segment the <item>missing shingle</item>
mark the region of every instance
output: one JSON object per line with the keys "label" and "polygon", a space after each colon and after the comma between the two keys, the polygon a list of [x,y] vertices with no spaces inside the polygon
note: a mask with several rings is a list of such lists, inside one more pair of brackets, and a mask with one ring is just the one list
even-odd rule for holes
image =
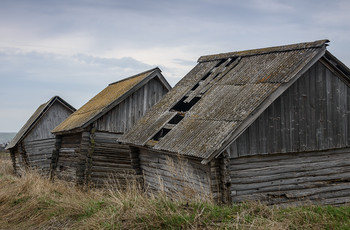
{"label": "missing shingle", "polygon": [[151,140],[156,141],[158,141],[163,137],[169,132],[170,132],[171,129],[162,128],[161,130],[154,135],[151,139]]}
{"label": "missing shingle", "polygon": [[215,66],[214,68],[216,68],[223,64],[227,59],[221,59]]}
{"label": "missing shingle", "polygon": [[177,124],[185,117],[183,115],[177,114],[167,123],[172,124]]}
{"label": "missing shingle", "polygon": [[200,79],[203,81],[206,79],[210,76],[212,72],[211,71],[209,72],[203,77]]}
{"label": "missing shingle", "polygon": [[171,108],[171,110],[174,110],[180,112],[186,112],[190,110],[200,99],[202,97],[195,97],[189,102],[185,102],[185,101],[188,97],[186,96],[182,98],[176,105]]}
{"label": "missing shingle", "polygon": [[237,57],[231,57],[233,58],[229,58],[232,59],[224,66],[226,67],[230,66],[235,60],[236,62]]}

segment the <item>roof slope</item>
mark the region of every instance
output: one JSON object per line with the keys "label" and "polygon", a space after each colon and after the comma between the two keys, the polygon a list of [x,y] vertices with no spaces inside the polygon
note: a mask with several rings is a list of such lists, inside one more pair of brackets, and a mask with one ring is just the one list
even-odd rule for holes
{"label": "roof slope", "polygon": [[58,96],[54,96],[47,102],[39,106],[32,116],[29,119],[19,131],[6,148],[7,149],[8,149],[12,148],[26,136],[35,125],[42,117],[49,108],[57,101],[58,101],[64,105],[70,110],[71,110],[73,113],[76,109],[61,98]]}
{"label": "roof slope", "polygon": [[87,126],[107,112],[113,107],[118,104],[137,89],[139,88],[151,79],[156,76],[158,76],[166,88],[170,89],[170,86],[161,74],[156,74],[161,72],[159,68],[155,68],[144,72],[111,84],[110,84],[104,89],[75,112],[72,114],[64,121],[54,129],[51,131],[54,133],[58,133],[71,132],[77,129],[83,128]]}
{"label": "roof slope", "polygon": [[[155,149],[192,156],[204,159],[203,163],[207,163],[210,159],[221,151],[244,131],[267,107],[276,98],[286,89],[325,53],[327,40],[261,49],[227,53],[200,57],[196,66],[162,99],[141,119],[136,123],[132,129],[121,137],[121,141],[131,144],[145,146]],[[179,123],[173,116],[185,115]]]}

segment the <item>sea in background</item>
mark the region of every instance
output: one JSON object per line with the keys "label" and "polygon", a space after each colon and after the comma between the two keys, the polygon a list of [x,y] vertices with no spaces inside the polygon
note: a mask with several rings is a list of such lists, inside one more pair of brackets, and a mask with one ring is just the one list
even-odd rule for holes
{"label": "sea in background", "polygon": [[5,144],[10,142],[16,134],[15,132],[0,132],[0,144]]}

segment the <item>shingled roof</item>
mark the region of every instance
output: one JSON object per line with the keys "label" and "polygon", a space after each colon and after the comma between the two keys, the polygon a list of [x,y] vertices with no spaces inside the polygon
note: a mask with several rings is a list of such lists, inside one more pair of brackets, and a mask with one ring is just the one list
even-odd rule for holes
{"label": "shingled roof", "polygon": [[120,140],[136,146],[146,146],[155,150],[159,150],[201,158],[203,163],[207,163],[225,149],[279,96],[290,86],[309,68],[326,53],[326,44],[329,40],[321,40],[313,42],[237,52],[233,52],[200,57],[196,66],[161,100],[141,119],[137,122],[131,130],[122,136]]}
{"label": "shingled roof", "polygon": [[161,70],[158,68],[154,68],[152,69],[130,77],[114,83],[109,84],[109,85],[70,116],[53,130],[51,132],[57,134],[61,133],[81,131],[81,130],[89,125],[100,117],[106,113],[112,108],[117,105],[130,95],[149,81],[157,76],[159,79],[166,88],[170,90],[171,87],[161,74]]}
{"label": "shingled roof", "polygon": [[47,102],[39,106],[32,116],[29,119],[20,130],[12,140],[6,148],[6,149],[10,149],[16,146],[32,129],[51,106],[57,101],[58,101],[68,108],[70,110],[73,112],[77,110],[61,98],[58,96],[54,96]]}

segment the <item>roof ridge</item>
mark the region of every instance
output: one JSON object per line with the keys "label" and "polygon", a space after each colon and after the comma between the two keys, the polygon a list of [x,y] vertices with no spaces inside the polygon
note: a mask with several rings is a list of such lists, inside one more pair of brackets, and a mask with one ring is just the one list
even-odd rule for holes
{"label": "roof ridge", "polygon": [[233,57],[244,56],[248,56],[265,54],[275,52],[283,52],[295,50],[306,49],[311,48],[320,47],[324,45],[329,42],[328,38],[323,40],[319,40],[311,42],[298,43],[289,45],[278,46],[263,48],[254,49],[239,51],[230,52],[226,53],[222,53],[211,55],[207,55],[201,56],[198,60],[198,62],[202,62],[211,61],[228,58]]}
{"label": "roof ridge", "polygon": [[119,83],[124,81],[129,80],[133,78],[137,77],[148,72],[153,72],[158,69],[161,73],[161,69],[160,71],[159,67],[156,67],[145,71],[131,76],[120,80],[115,82],[113,82],[107,85],[111,85]]}

